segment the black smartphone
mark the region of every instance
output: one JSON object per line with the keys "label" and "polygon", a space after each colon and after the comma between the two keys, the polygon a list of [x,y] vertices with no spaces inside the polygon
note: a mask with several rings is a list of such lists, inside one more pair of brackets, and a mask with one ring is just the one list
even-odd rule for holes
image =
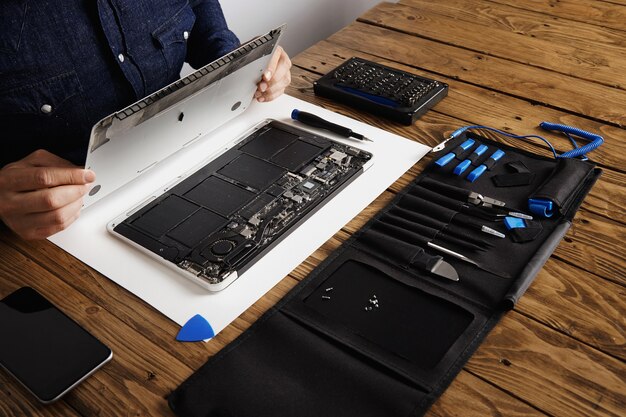
{"label": "black smartphone", "polygon": [[53,305],[40,294],[30,287],[22,287],[0,301],[0,364],[43,403],[50,403],[58,399],[112,358],[112,351],[78,324]]}

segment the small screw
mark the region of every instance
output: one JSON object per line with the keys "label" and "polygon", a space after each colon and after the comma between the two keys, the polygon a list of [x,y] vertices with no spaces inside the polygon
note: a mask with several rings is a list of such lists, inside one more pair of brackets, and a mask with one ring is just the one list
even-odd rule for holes
{"label": "small screw", "polygon": [[328,287],[330,288],[326,288],[325,291],[328,292],[333,290],[335,288],[331,287]]}
{"label": "small screw", "polygon": [[322,295],[322,297],[320,298],[329,300],[332,298],[328,296]]}

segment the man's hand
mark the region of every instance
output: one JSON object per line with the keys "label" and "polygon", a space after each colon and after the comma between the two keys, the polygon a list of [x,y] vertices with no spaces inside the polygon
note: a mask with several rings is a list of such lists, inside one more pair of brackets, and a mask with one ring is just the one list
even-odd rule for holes
{"label": "man's hand", "polygon": [[96,180],[93,171],[82,169],[59,157],[44,150],[38,150],[23,159],[7,165],[0,171],[0,219],[17,234],[25,239],[42,239],[66,228],[79,217],[83,196],[89,191],[89,184]]}
{"label": "man's hand", "polygon": [[291,81],[290,69],[292,64],[288,56],[282,47],[278,46],[268,65],[268,66],[257,86],[257,90],[254,96],[259,102],[270,101],[280,96]]}

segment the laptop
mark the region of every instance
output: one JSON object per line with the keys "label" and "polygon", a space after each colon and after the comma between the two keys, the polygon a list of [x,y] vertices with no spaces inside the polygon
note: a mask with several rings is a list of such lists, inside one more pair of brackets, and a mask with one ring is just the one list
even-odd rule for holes
{"label": "laptop", "polygon": [[[107,224],[107,230],[114,236],[133,246],[210,291],[221,291],[233,282],[372,164],[372,155],[362,150],[275,120],[262,120],[202,164],[163,187],[138,206],[130,207]],[[85,205],[90,205],[145,172],[172,154],[194,142],[243,112],[252,102],[256,86],[276,46],[284,27],[280,27],[249,42],[236,50],[148,97],[104,119],[93,127],[86,166],[98,172],[98,182],[86,198]]]}

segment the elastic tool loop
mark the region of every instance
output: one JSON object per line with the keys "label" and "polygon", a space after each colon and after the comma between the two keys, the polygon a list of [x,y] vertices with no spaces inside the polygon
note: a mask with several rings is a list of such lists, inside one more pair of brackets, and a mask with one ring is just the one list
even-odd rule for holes
{"label": "elastic tool loop", "polygon": [[540,199],[529,198],[528,202],[529,210],[534,214],[541,217],[547,218],[551,217],[554,213],[554,206],[553,202],[547,199],[539,198]]}

